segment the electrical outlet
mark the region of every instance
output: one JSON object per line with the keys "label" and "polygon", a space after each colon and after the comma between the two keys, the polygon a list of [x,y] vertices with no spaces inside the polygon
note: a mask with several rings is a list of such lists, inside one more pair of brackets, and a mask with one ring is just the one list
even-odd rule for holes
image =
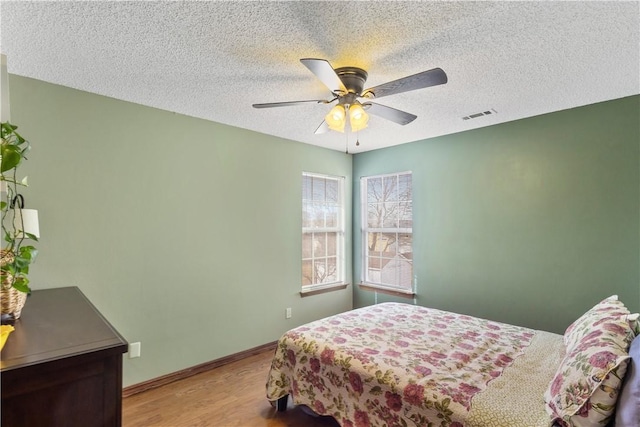
{"label": "electrical outlet", "polygon": [[141,356],[141,344],[140,342],[137,342],[129,344],[128,354],[129,352],[129,358],[137,358]]}
{"label": "electrical outlet", "polygon": [[285,318],[288,319],[290,319],[292,316],[292,310],[289,306],[289,308],[286,308]]}

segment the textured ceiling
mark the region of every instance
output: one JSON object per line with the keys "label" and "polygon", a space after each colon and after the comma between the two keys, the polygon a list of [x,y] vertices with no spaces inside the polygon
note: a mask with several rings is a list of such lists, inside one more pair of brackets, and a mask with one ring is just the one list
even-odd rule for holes
{"label": "textured ceiling", "polygon": [[[0,2],[0,51],[7,55],[9,72],[98,94],[342,151],[359,152],[467,130],[640,93],[640,2],[376,2],[350,1],[332,2],[106,2]],[[436,67],[446,70],[448,84],[382,98],[376,102],[415,114],[419,118],[404,127],[372,115],[368,128],[356,134],[313,134],[330,107],[321,103],[269,109],[253,109],[252,103],[331,98],[328,90],[298,59],[325,58],[335,67],[356,66],[368,70],[367,88]],[[492,114],[464,121],[461,117],[489,110]]]}

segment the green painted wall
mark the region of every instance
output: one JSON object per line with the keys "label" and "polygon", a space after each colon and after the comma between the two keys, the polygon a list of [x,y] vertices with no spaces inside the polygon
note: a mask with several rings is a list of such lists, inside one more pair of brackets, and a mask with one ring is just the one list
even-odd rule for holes
{"label": "green painted wall", "polygon": [[[640,310],[640,96],[621,99],[355,155],[353,169],[355,202],[360,200],[359,177],[408,170],[413,171],[414,193],[414,268],[417,276],[419,304],[561,333],[576,318],[603,298],[615,293],[634,311]],[[354,207],[354,284],[361,280],[360,210],[356,203]],[[353,306],[360,307],[374,303],[374,293],[355,290]],[[392,299],[378,293],[378,302]]]}
{"label": "green painted wall", "polygon": [[[41,237],[38,246],[40,253],[31,275],[33,289],[69,286],[78,286],[129,342],[141,341],[142,358],[124,360],[124,386],[134,384],[276,340],[288,328],[352,308],[352,288],[301,298],[301,173],[305,171],[347,176],[346,200],[350,200],[352,159],[349,155],[261,134],[11,75],[10,86],[12,120],[34,148],[22,172],[29,175],[30,187],[24,191],[28,206],[39,210]],[[293,308],[293,319],[285,320],[285,307]],[[352,217],[349,207],[346,217],[349,225]],[[347,246],[352,245],[348,228]]]}

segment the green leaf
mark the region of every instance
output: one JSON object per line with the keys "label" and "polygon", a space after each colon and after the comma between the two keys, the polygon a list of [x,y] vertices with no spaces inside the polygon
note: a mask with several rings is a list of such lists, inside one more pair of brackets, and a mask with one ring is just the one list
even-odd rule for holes
{"label": "green leaf", "polygon": [[17,145],[20,145],[26,142],[26,141],[21,135],[16,132],[15,133],[15,129],[17,129],[17,126],[15,126],[13,132],[18,142]]}
{"label": "green leaf", "polygon": [[16,262],[20,268],[26,268],[28,273],[28,265],[34,260],[37,255],[38,251],[35,247],[31,246],[24,246],[19,249],[19,254],[16,258]]}
{"label": "green leaf", "polygon": [[15,275],[16,272],[15,265],[12,263],[8,264],[6,264],[2,266],[2,272],[6,275],[8,274]]}
{"label": "green leaf", "polygon": [[13,286],[16,290],[27,293],[30,292],[29,285],[28,287],[29,280],[25,277],[19,277],[17,278],[16,278],[13,284]]}
{"label": "green leaf", "polygon": [[19,127],[6,122],[2,124],[2,138],[7,139],[13,136],[17,141],[17,145],[19,145],[25,142],[25,139],[15,130]]}
{"label": "green leaf", "polygon": [[12,134],[14,130],[14,126],[7,122],[1,124],[1,128],[2,138],[6,138],[6,136]]}
{"label": "green leaf", "polygon": [[14,261],[15,266],[16,268],[19,272],[28,273],[28,267],[31,261],[30,254],[26,256],[17,256]]}
{"label": "green leaf", "polygon": [[3,129],[6,129],[8,133],[13,133],[14,130],[18,128],[16,125],[12,125],[12,124],[8,122],[3,122],[2,125]]}
{"label": "green leaf", "polygon": [[2,145],[1,154],[2,158],[1,160],[0,171],[3,173],[12,169],[18,166],[22,158],[20,152],[16,150],[16,147],[11,145]]}

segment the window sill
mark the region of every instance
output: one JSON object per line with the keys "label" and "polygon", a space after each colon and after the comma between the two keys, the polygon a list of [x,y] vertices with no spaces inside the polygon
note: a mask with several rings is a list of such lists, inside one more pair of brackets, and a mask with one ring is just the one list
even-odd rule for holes
{"label": "window sill", "polygon": [[363,290],[376,292],[395,296],[410,299],[416,298],[416,293],[409,291],[404,291],[397,289],[382,287],[364,283],[359,284],[359,288]]}
{"label": "window sill", "polygon": [[305,297],[324,293],[333,291],[346,289],[349,285],[349,283],[339,283],[337,284],[333,284],[322,286],[316,286],[307,290],[300,291],[300,296]]}

